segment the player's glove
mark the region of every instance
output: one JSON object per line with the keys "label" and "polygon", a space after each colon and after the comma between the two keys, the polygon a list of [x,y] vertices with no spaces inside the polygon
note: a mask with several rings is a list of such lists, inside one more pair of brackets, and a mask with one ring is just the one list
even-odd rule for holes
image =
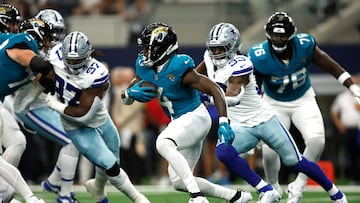
{"label": "player's glove", "polygon": [[212,97],[207,94],[202,92],[199,92],[201,102],[205,104],[205,105],[209,105],[210,103],[210,98]]}
{"label": "player's glove", "polygon": [[224,117],[220,117],[219,120],[218,136],[219,142],[225,142],[226,145],[231,145],[233,141],[235,136],[234,133],[231,128],[229,124],[228,118]]}
{"label": "player's glove", "polygon": [[350,86],[349,89],[353,94],[354,95],[356,100],[358,103],[359,105],[360,103],[360,87],[358,85],[354,84]]}
{"label": "player's glove", "polygon": [[44,76],[41,76],[39,80],[39,83],[45,88],[44,93],[51,93],[53,96],[55,93],[55,80],[48,78]]}
{"label": "player's glove", "polygon": [[143,102],[148,102],[152,100],[152,99],[156,97],[156,95],[154,92],[154,88],[152,87],[142,87],[141,84],[145,81],[143,80],[142,80],[138,82],[131,87],[128,88],[125,95],[138,101]]}

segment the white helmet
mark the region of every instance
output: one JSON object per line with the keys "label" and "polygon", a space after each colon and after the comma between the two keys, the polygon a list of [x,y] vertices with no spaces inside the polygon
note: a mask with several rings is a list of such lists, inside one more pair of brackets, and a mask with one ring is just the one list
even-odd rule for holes
{"label": "white helmet", "polygon": [[57,41],[61,41],[64,39],[65,35],[65,27],[64,20],[60,13],[57,11],[53,9],[42,9],[36,16],[36,18],[39,18],[46,21],[51,24],[52,24],[53,28],[55,31],[55,40]]}
{"label": "white helmet", "polygon": [[[213,26],[209,33],[208,38],[206,45],[209,53],[209,55],[212,60],[213,64],[219,68],[223,67],[236,55],[240,48],[240,34],[237,28],[233,25],[229,23],[220,23]],[[224,52],[220,53],[216,53],[215,50],[220,49]]]}
{"label": "white helmet", "polygon": [[91,57],[91,53],[93,52],[93,48],[86,35],[81,32],[76,31],[68,34],[64,39],[62,46],[62,54],[64,63],[66,67],[65,68],[66,71],[71,74],[77,75],[87,68],[89,64]]}

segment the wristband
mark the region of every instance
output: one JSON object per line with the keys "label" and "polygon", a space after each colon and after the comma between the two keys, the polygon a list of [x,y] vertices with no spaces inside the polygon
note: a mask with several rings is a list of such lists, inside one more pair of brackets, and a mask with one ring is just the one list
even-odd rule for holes
{"label": "wristband", "polygon": [[358,85],[354,84],[353,84],[349,86],[349,89],[352,93],[353,94],[356,96],[358,96],[360,93],[360,87]]}
{"label": "wristband", "polygon": [[128,98],[129,98],[128,91],[128,89],[125,89],[124,94],[125,98],[123,99]]}
{"label": "wristband", "polygon": [[346,70],[345,72],[341,73],[337,79],[341,84],[345,84],[344,83],[347,79],[351,78],[351,76]]}
{"label": "wristband", "polygon": [[224,122],[229,123],[229,119],[226,117],[219,117],[219,124]]}
{"label": "wristband", "polygon": [[49,105],[50,108],[62,114],[64,114],[65,108],[68,106],[58,101],[51,101]]}

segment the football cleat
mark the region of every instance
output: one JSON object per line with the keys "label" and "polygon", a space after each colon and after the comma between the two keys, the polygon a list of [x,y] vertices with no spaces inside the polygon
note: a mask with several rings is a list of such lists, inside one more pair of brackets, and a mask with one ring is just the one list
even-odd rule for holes
{"label": "football cleat", "polygon": [[110,202],[106,196],[105,198],[100,201],[95,202],[97,203],[109,203]]}
{"label": "football cleat", "polygon": [[345,195],[345,194],[340,191],[339,192],[332,196],[331,195],[331,199],[332,199],[334,203],[348,203],[348,201]]}
{"label": "football cleat", "polygon": [[196,196],[198,197],[190,198],[188,202],[189,203],[209,203],[209,201],[203,196]]}
{"label": "football cleat", "polygon": [[44,203],[46,202],[42,199],[38,199],[37,197],[33,196],[29,198],[26,202],[27,203]]}
{"label": "football cleat", "polygon": [[48,179],[45,180],[41,182],[41,187],[42,187],[44,191],[52,192],[56,194],[61,190],[59,189],[61,189],[59,185],[51,184]]}
{"label": "football cleat", "polygon": [[57,203],[80,203],[74,198],[72,197],[74,196],[58,196],[57,201]]}
{"label": "football cleat", "polygon": [[251,193],[239,190],[240,191],[237,191],[235,195],[232,199],[231,201],[230,199],[230,203],[248,203],[253,199]]}
{"label": "football cleat", "polygon": [[139,194],[137,198],[135,198],[134,203],[150,203],[150,202],[143,194]]}
{"label": "football cleat", "polygon": [[0,202],[3,203],[8,203],[12,200],[15,195],[15,191],[16,192],[14,188],[10,186],[8,186],[6,190],[0,192]]}
{"label": "football cleat", "polygon": [[85,186],[87,191],[92,195],[97,202],[98,203],[104,203],[109,202],[108,197],[107,199],[106,194],[104,188],[98,188],[95,184],[95,179],[90,179],[84,183]]}
{"label": "football cleat", "polygon": [[300,203],[302,196],[302,190],[300,190],[300,191],[295,188],[295,183],[290,183],[288,186],[287,190],[288,196],[287,203]]}
{"label": "football cleat", "polygon": [[256,203],[272,203],[280,201],[281,197],[280,193],[277,190],[273,189],[274,190],[269,190],[265,192],[261,192],[259,196],[259,201]]}
{"label": "football cleat", "polygon": [[9,203],[22,203],[22,202],[16,199],[12,199]]}

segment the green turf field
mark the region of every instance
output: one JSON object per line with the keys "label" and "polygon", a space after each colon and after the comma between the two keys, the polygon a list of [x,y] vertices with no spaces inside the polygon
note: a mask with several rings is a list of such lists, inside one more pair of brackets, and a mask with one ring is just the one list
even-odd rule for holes
{"label": "green turf field", "polygon": [[[140,191],[147,196],[152,203],[188,203],[188,195],[184,193],[174,191],[170,188],[167,188],[155,186],[136,186]],[[325,192],[319,187],[311,187],[307,188],[302,200],[302,203],[330,203],[331,201]],[[347,196],[350,203],[356,203],[360,202],[360,187],[344,186],[338,186],[343,190]],[[129,199],[120,192],[117,192],[116,189],[111,186],[108,186],[108,195],[110,202],[115,203],[132,203]],[[82,186],[77,186],[75,189],[77,199],[82,203],[95,203],[90,194],[85,191],[85,190]],[[40,191],[40,186],[31,186],[36,195],[44,199],[46,203],[56,203],[56,195],[52,193]],[[253,189],[247,186],[239,186],[247,191],[251,191],[254,199],[251,202],[255,203],[257,201],[258,195]],[[210,203],[224,203],[227,201],[223,200],[214,198],[209,198]],[[286,194],[284,194],[284,198],[279,202],[283,203],[286,202]],[[16,199],[23,201],[17,194]]]}

